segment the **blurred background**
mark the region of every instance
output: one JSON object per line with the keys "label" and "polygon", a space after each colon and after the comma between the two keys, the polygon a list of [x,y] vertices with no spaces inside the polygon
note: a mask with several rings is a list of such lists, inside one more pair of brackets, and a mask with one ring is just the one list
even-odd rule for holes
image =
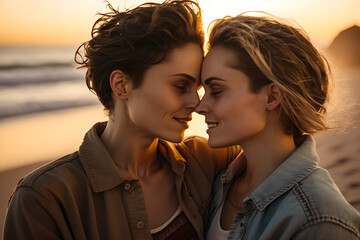
{"label": "blurred background", "polygon": [[[82,141],[83,136],[94,123],[107,120],[97,99],[87,88],[84,81],[84,70],[76,70],[73,60],[75,51],[82,42],[89,40],[92,25],[97,18],[96,13],[107,11],[105,2],[98,0],[64,0],[60,1],[38,0],[14,0],[10,1],[0,0],[0,180],[0,228],[2,229],[8,199],[18,180],[26,173],[45,163],[77,150]],[[328,57],[332,66],[334,78],[333,95],[329,108],[329,118],[334,127],[333,131],[316,135],[318,150],[321,160],[320,165],[327,168],[345,196],[356,209],[360,211],[360,132],[358,127],[360,122],[359,100],[360,80],[360,0],[354,0],[245,0],[199,0],[203,13],[204,28],[213,20],[228,15],[233,16],[245,11],[265,11],[280,17],[292,19],[306,31],[315,45]],[[186,135],[198,134],[207,137],[205,125],[201,116],[195,114]],[[108,0],[112,5],[121,9],[128,8],[146,1],[132,0],[122,1]]]}

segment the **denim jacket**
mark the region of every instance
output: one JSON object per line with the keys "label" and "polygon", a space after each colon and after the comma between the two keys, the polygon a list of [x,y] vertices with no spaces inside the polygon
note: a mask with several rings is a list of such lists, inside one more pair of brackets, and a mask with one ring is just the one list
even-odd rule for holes
{"label": "denim jacket", "polygon": [[[360,215],[344,198],[326,170],[319,167],[314,138],[307,136],[304,142],[293,152],[291,156],[278,167],[270,176],[249,195],[243,200],[243,212],[236,212],[227,239],[248,239],[252,240],[265,239],[324,239],[328,240],[333,239],[359,239],[360,223]],[[230,165],[219,174],[213,188],[213,198],[209,208],[206,226],[206,233],[208,232],[211,222],[219,208],[233,178],[238,170],[239,165],[235,159]]]}

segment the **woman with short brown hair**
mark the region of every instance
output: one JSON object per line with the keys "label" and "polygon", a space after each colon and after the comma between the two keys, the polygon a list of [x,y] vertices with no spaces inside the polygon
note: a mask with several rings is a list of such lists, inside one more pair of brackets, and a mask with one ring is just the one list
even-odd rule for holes
{"label": "woman with short brown hair", "polygon": [[91,40],[85,43],[78,49],[76,59],[80,66],[87,68],[86,81],[87,85],[97,96],[109,114],[109,122],[98,123],[85,135],[84,140],[78,151],[53,162],[33,172],[20,181],[10,202],[5,225],[4,239],[169,239],[203,239],[203,215],[211,199],[211,186],[216,173],[239,153],[238,146],[217,150],[210,149],[205,138],[195,137],[183,138],[193,112],[199,101],[197,94],[201,64],[203,59],[203,34],[200,9],[196,1],[168,1],[161,4],[149,3],[120,12],[110,6],[111,13],[102,14],[93,27]]}

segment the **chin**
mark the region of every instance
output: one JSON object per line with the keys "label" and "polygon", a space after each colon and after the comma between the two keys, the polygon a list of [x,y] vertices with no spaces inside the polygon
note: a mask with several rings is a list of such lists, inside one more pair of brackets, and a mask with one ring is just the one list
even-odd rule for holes
{"label": "chin", "polygon": [[170,135],[162,137],[161,138],[167,141],[175,143],[179,143],[183,141],[184,137],[184,132],[184,131],[180,133],[182,134],[175,134],[171,136]]}
{"label": "chin", "polygon": [[209,146],[213,148],[219,148],[231,146],[234,144],[228,143],[218,138],[216,138],[209,136],[208,143]]}

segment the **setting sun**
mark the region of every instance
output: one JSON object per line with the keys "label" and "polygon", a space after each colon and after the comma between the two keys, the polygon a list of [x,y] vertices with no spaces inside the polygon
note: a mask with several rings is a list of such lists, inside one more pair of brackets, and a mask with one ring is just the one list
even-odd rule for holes
{"label": "setting sun", "polygon": [[[37,0],[31,1],[20,0],[16,1],[0,1],[0,28],[3,30],[0,38],[0,45],[75,45],[86,40],[90,37],[90,30],[93,23],[96,18],[97,11],[102,12],[106,11],[106,3],[102,1],[94,0],[87,1],[83,0],[79,1],[53,1]],[[301,25],[308,33],[312,39],[320,45],[328,45],[336,35],[340,31],[353,25],[360,25],[360,15],[357,13],[360,8],[360,1],[354,0],[337,1],[333,0],[329,1],[324,1],[320,0],[314,1],[308,0],[298,1],[276,0],[269,1],[265,0],[248,1],[228,0],[221,1],[209,0],[198,0],[203,10],[203,15],[204,27],[206,28],[212,20],[223,17],[226,15],[236,15],[245,11],[265,11],[280,17],[293,19]],[[109,2],[121,10],[125,7],[131,7],[144,2],[139,0],[123,1],[110,0]],[[155,2],[163,2],[158,0]]]}

